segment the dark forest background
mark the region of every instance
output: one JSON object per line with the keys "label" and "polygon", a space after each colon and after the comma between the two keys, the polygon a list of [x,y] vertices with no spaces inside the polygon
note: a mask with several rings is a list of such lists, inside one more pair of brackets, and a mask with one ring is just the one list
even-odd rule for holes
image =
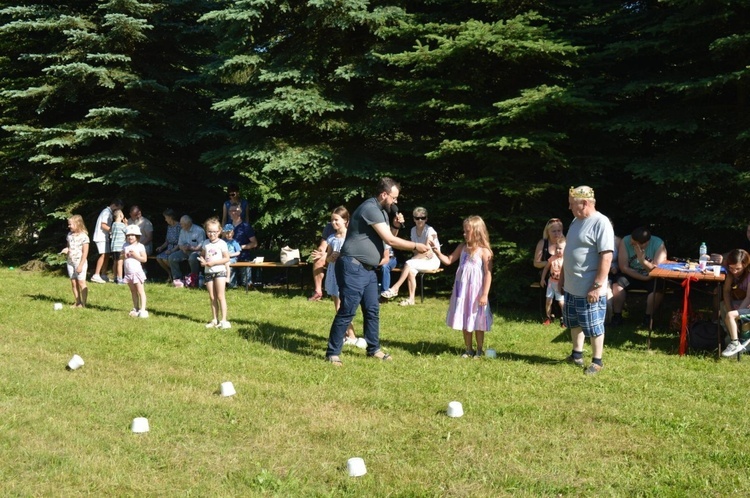
{"label": "dark forest background", "polygon": [[69,1],[0,1],[0,234],[0,258],[6,265],[36,258],[49,260],[64,244],[67,216],[82,213],[91,232],[98,212],[116,196],[139,206],[155,224],[157,245],[164,239],[163,209],[171,207],[200,221],[220,211],[228,181],[238,183],[252,207],[251,219],[266,250],[287,244],[310,250],[332,208],[342,203],[353,210],[381,176],[390,175],[402,183],[401,211],[424,205],[443,242],[451,247],[461,239],[461,219],[479,213],[489,226],[496,257],[494,292],[501,303],[525,299],[536,273],[531,266],[532,252],[548,217],[572,218],[567,208],[567,189],[584,183],[596,188],[599,210],[611,217],[620,236],[643,224],[665,240],[670,255],[695,258],[702,240],[715,252],[739,245],[750,217],[750,119],[747,112],[750,75],[750,8],[747,1],[525,1],[374,0],[244,1]]}

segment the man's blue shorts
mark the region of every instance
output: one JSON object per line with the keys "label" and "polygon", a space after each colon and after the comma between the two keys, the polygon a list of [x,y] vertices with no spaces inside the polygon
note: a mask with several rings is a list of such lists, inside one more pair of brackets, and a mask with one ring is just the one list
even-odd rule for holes
{"label": "man's blue shorts", "polygon": [[605,333],[605,329],[604,325],[606,314],[606,296],[601,296],[595,303],[589,303],[586,296],[582,297],[574,296],[566,291],[564,299],[564,320],[566,325],[572,329],[577,327],[581,327],[583,332],[586,337],[597,337]]}

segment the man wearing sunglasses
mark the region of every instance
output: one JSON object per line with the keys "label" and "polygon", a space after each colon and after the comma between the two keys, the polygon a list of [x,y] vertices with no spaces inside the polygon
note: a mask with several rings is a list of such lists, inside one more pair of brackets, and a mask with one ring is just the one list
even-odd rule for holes
{"label": "man wearing sunglasses", "polygon": [[221,227],[230,222],[229,210],[233,206],[239,206],[241,211],[240,218],[243,222],[249,223],[249,216],[248,201],[241,198],[239,188],[237,184],[232,183],[227,186],[227,190],[228,200],[225,201],[223,205]]}

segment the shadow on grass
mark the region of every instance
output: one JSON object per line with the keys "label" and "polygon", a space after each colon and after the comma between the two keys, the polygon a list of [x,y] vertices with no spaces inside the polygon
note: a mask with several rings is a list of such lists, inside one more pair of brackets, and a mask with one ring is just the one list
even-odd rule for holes
{"label": "shadow on grass", "polygon": [[516,361],[534,364],[544,364],[548,365],[565,363],[564,358],[562,359],[553,358],[535,355],[528,355],[520,354],[508,351],[501,351],[497,350],[497,359],[500,360]]}
{"label": "shadow on grass", "polygon": [[291,287],[288,293],[284,286],[279,287],[277,286],[269,286],[267,285],[262,288],[252,287],[246,292],[243,286],[239,286],[234,289],[227,289],[227,291],[232,293],[239,292],[250,294],[257,292],[265,294],[271,294],[275,298],[281,298],[289,300],[303,296],[304,298],[304,292],[298,288]]}
{"label": "shadow on grass", "polygon": [[[327,333],[325,337],[308,333],[300,329],[286,327],[270,322],[259,322],[237,319],[234,322],[239,336],[248,341],[253,341],[295,354],[306,356],[318,357],[324,354],[327,343]],[[433,355],[437,356],[446,353],[455,354],[458,350],[454,347],[446,344],[426,341],[409,342],[387,340],[382,342],[384,350],[390,347],[402,349],[415,356],[422,355]],[[344,351],[358,349],[346,345]]]}
{"label": "shadow on grass", "polygon": [[[46,301],[52,303],[60,302],[65,303],[71,301],[70,297],[62,298],[41,294],[27,294],[23,297],[26,297],[36,301]],[[92,309],[102,311],[122,311],[118,308],[113,308],[108,306],[104,306],[93,304],[89,302],[86,307],[88,309]]]}
{"label": "shadow on grass", "polygon": [[[637,325],[627,323],[616,327],[606,326],[605,331],[605,349],[610,348],[624,350],[647,350],[649,342],[649,331]],[[679,353],[679,334],[672,331],[664,330],[664,327],[658,326],[651,331],[650,346],[650,350],[659,352],[670,355],[675,355]],[[559,334],[550,341],[553,343],[571,343],[570,333],[568,329],[561,329]]]}
{"label": "shadow on grass", "polygon": [[179,313],[175,313],[170,311],[165,311],[158,307],[154,307],[148,306],[148,310],[150,314],[155,315],[159,317],[165,317],[176,318],[182,320],[199,324],[203,324],[207,323],[207,321]]}

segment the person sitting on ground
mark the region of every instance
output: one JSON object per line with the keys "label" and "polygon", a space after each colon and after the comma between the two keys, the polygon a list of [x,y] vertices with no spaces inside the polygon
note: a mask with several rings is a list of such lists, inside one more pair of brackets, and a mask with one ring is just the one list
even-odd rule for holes
{"label": "person sitting on ground", "polygon": [[737,319],[741,322],[744,328],[750,324],[750,293],[748,293],[748,285],[750,281],[750,254],[741,248],[729,252],[725,259],[727,275],[723,285],[722,300],[720,309],[724,325],[730,337],[730,342],[721,354],[726,357],[737,354],[745,350],[750,341],[740,343],[738,332]]}
{"label": "person sitting on ground", "polygon": [[559,239],[563,238],[564,234],[564,227],[562,221],[558,218],[551,218],[545,225],[543,232],[543,237],[539,241],[536,247],[534,255],[534,268],[543,269],[549,259],[555,252],[550,250],[550,245],[554,245]]}
{"label": "person sitting on ground", "polygon": [[239,188],[237,184],[232,183],[227,186],[227,191],[228,199],[223,203],[221,225],[223,226],[231,221],[231,216],[228,212],[232,206],[238,206],[240,209],[240,219],[249,224],[249,210],[248,208],[249,204],[247,200],[241,198]]}
{"label": "person sitting on ground", "polygon": [[[563,266],[563,253],[565,246],[565,238],[563,237],[555,242],[554,246],[550,246],[550,251],[554,251],[554,253],[547,262],[541,274],[540,285],[547,288],[546,293],[546,300],[545,304],[546,318],[543,324],[548,326],[553,322],[555,317],[552,313],[552,307],[553,299],[556,300],[561,310],[563,310],[564,302],[564,297],[559,288],[559,281]],[[560,325],[564,328],[564,322],[561,315]]]}
{"label": "person sitting on ground", "polygon": [[157,262],[168,274],[168,278],[167,282],[172,282],[172,276],[168,258],[172,254],[179,250],[178,246],[180,231],[181,228],[175,211],[168,207],[163,213],[164,219],[168,226],[164,243],[155,249]]}
{"label": "person sitting on ground", "polygon": [[169,256],[169,262],[173,280],[174,287],[184,287],[180,265],[182,261],[188,260],[191,272],[189,286],[197,287],[199,273],[201,269],[201,265],[198,259],[203,242],[207,237],[203,228],[193,223],[192,218],[187,215],[183,215],[180,220],[181,229],[178,242],[178,250]]}
{"label": "person sitting on ground", "polygon": [[[246,262],[252,259],[251,250],[257,247],[258,243],[255,232],[252,226],[241,218],[242,211],[239,205],[232,205],[229,209],[229,214],[231,219],[231,223],[234,227],[233,238],[240,246],[241,251],[237,258],[237,262]],[[237,284],[245,286],[252,283],[252,274],[247,267],[242,269],[245,271],[237,271]]]}
{"label": "person sitting on ground", "polygon": [[612,326],[622,325],[622,312],[628,290],[637,289],[645,290],[649,292],[647,299],[646,312],[643,322],[643,328],[650,328],[653,315],[658,308],[664,294],[664,280],[657,280],[655,289],[653,280],[648,273],[667,259],[667,253],[663,240],[653,235],[646,227],[639,227],[620,241],[618,252],[618,261],[620,273],[615,279],[612,290],[613,294],[612,303],[613,309]]}
{"label": "person sitting on ground", "polygon": [[[409,298],[401,301],[400,306],[415,305],[416,279],[416,275],[421,271],[432,271],[440,268],[440,261],[435,255],[432,249],[425,253],[421,253],[415,250],[412,258],[404,264],[400,278],[393,286],[381,293],[382,298],[391,299],[397,296],[401,285],[408,279]],[[423,207],[416,207],[413,212],[413,218],[416,226],[412,228],[410,237],[411,241],[426,245],[431,248],[440,246],[437,233],[434,229],[426,223],[427,219],[427,210]]]}

